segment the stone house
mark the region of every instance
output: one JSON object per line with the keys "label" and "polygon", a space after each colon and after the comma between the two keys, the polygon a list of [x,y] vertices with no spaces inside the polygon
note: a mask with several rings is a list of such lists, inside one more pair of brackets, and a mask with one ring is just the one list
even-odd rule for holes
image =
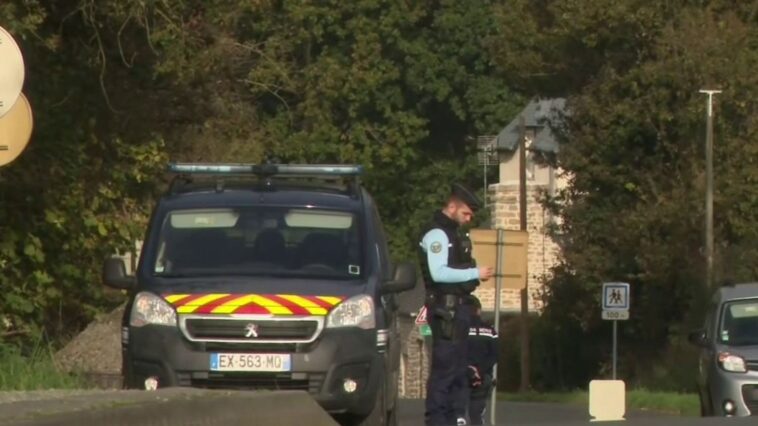
{"label": "stone house", "polygon": [[[533,100],[490,142],[498,156],[498,183],[488,185],[487,191],[492,227],[496,229],[520,229],[519,182],[519,148],[520,122],[523,117],[526,150],[527,230],[529,234],[528,249],[528,268],[527,291],[530,311],[540,309],[539,292],[545,277],[558,260],[559,247],[548,235],[548,227],[557,220],[541,205],[540,200],[545,194],[552,195],[566,186],[566,179],[561,172],[537,160],[539,156],[555,155],[558,150],[558,142],[547,124],[564,112],[565,99]],[[520,291],[511,289],[503,289],[501,293],[501,312],[520,312]],[[484,311],[494,311],[494,284],[480,286],[475,294],[481,299]]]}
{"label": "stone house", "polygon": [[[558,143],[547,124],[565,110],[565,99],[532,100],[499,134],[488,139],[489,148],[497,154],[498,182],[487,185],[487,196],[492,228],[520,229],[519,200],[519,140],[522,116],[527,150],[526,182],[527,194],[528,266],[527,293],[529,297],[529,311],[538,313],[540,308],[539,294],[545,279],[558,260],[559,247],[547,234],[549,225],[557,219],[545,210],[539,201],[545,193],[552,194],[566,186],[566,178],[557,170],[536,160],[538,156],[553,155],[558,151]],[[419,334],[419,327],[413,323],[425,298],[421,282],[414,290],[400,296],[400,325],[404,343],[401,359],[400,395],[407,398],[424,398],[429,362],[429,340]],[[520,290],[503,289],[501,293],[501,314],[506,318],[520,312]],[[474,294],[482,301],[484,317],[492,318],[494,311],[495,293],[494,282],[482,284]]]}

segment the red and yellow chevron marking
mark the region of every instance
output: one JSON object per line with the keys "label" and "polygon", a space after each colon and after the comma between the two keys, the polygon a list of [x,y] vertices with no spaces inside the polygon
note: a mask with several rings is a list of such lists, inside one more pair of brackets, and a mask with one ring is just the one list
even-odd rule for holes
{"label": "red and yellow chevron marking", "polygon": [[285,315],[315,315],[322,316],[327,314],[331,309],[342,301],[345,297],[335,296],[320,296],[281,294],[244,294],[212,293],[210,294],[170,294],[164,295],[165,300],[174,306],[178,313],[213,314],[262,314]]}

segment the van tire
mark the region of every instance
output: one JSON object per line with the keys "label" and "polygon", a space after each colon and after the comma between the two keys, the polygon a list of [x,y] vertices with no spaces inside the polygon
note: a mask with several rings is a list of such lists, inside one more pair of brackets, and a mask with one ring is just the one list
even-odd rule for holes
{"label": "van tire", "polygon": [[711,399],[707,389],[699,392],[700,400],[700,411],[701,417],[706,417],[713,416]]}
{"label": "van tire", "polygon": [[370,414],[358,424],[361,426],[386,426],[387,419],[386,386],[386,378],[382,381],[382,385],[377,393],[375,404]]}
{"label": "van tire", "polygon": [[346,413],[346,414],[335,415],[335,418],[341,426],[386,426],[387,419],[385,386],[383,382],[377,393],[374,405],[370,413],[365,416],[359,416],[355,414]]}

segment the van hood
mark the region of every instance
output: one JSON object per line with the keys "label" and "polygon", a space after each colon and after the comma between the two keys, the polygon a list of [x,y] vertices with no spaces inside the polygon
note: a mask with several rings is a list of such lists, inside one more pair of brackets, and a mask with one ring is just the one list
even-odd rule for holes
{"label": "van hood", "polygon": [[205,277],[203,278],[185,278],[161,279],[149,290],[161,296],[175,308],[179,314],[254,314],[287,315],[325,315],[341,302],[351,297],[365,292],[366,284],[359,281],[347,281],[253,277]]}

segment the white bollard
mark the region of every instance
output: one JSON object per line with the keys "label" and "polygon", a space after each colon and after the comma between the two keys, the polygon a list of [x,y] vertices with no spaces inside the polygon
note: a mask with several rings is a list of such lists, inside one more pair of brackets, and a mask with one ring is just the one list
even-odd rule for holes
{"label": "white bollard", "polygon": [[591,417],[591,422],[600,421],[619,421],[624,420],[625,410],[625,382],[620,380],[592,380],[589,386],[589,413]]}

